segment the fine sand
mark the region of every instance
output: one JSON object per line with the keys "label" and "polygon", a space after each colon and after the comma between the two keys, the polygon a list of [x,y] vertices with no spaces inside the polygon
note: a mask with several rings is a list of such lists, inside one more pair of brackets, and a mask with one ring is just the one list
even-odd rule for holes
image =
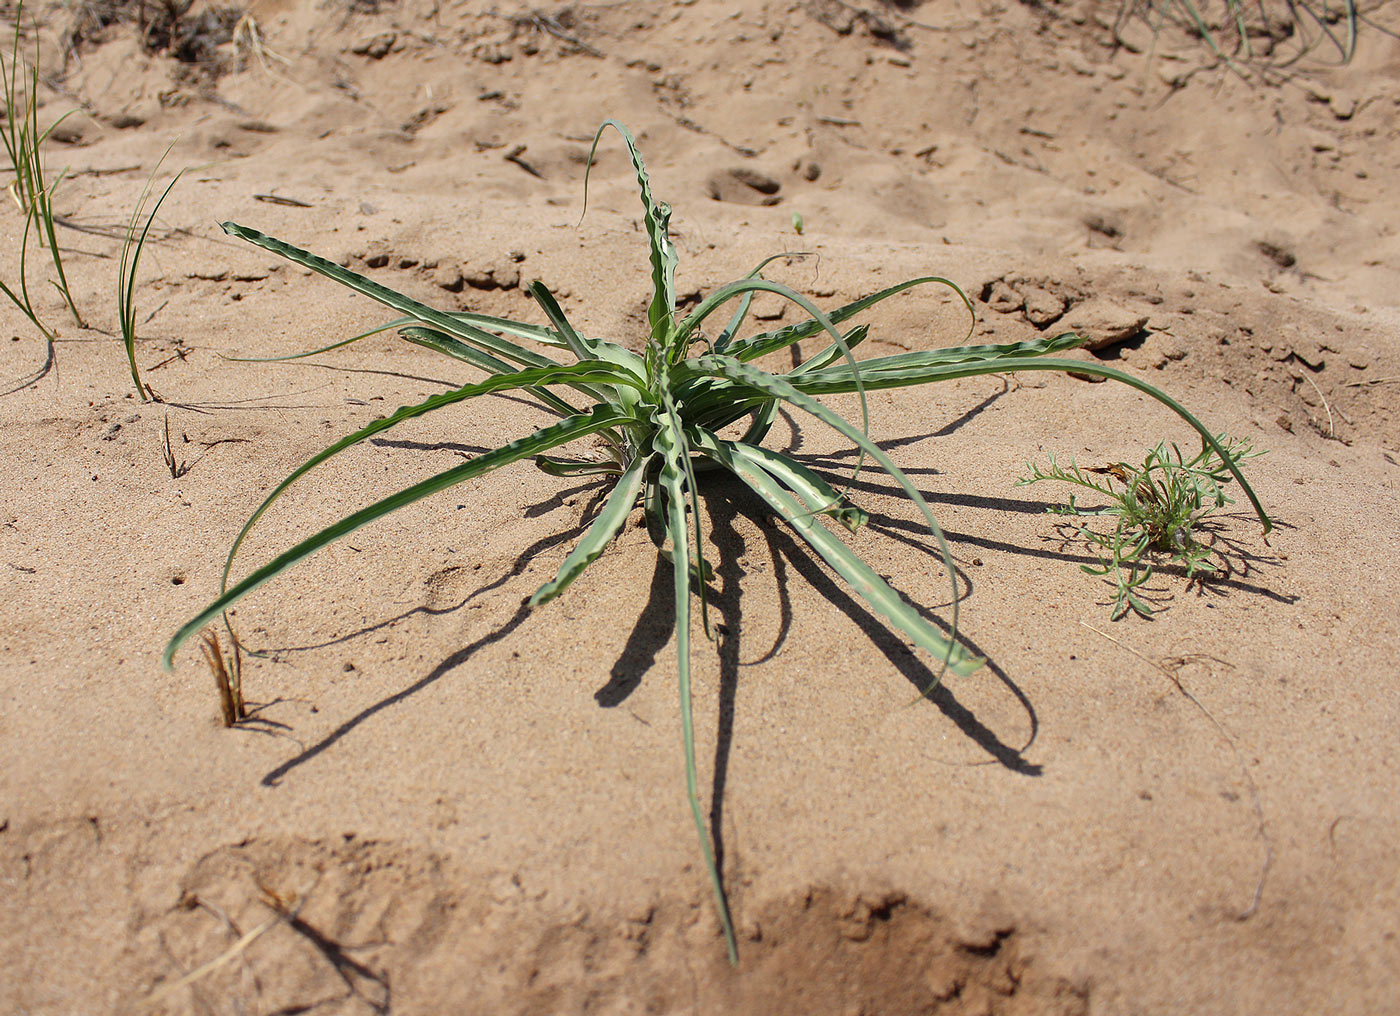
{"label": "fine sand", "polygon": [[[46,145],[70,281],[87,329],[66,316],[31,237],[30,295],[60,333],[51,363],[30,322],[5,303],[0,423],[0,1013],[1378,1014],[1400,1006],[1400,629],[1400,203],[1399,9],[1381,4],[1345,68],[1325,48],[1283,73],[1232,73],[1199,40],[1132,21],[1113,37],[1117,5],[1095,1],[664,0],[572,5],[408,0],[256,0],[243,17],[200,3],[172,29],[120,3],[39,7],[43,124],[77,108]],[[472,370],[386,334],[305,361],[237,362],[309,350],[389,320],[383,308],[220,231],[230,219],[316,251],[431,304],[544,321],[523,286],[544,280],[582,330],[636,346],[644,335],[650,275],[633,176],[616,134],[604,135],[582,224],[582,179],[593,131],[610,116],[636,131],[657,195],[673,204],[680,293],[693,300],[781,250],[814,252],[767,271],[828,308],[918,274],[946,275],[974,299],[977,343],[1122,327],[1127,339],[1090,355],[1159,384],[1217,430],[1269,451],[1246,466],[1276,530],[1233,508],[1217,531],[1233,572],[1198,588],[1169,568],[1150,583],[1156,616],[1109,620],[1111,588],[1078,568],[1094,556],[1045,510],[1069,489],[1013,485],[1031,458],[1104,466],[1192,432],[1161,406],[1124,386],[1038,372],[871,394],[871,432],[928,496],[959,564],[960,634],[990,665],[918,699],[937,662],[907,647],[735,485],[715,481],[703,502],[716,641],[692,633],[699,778],[740,940],[740,967],[729,967],[685,795],[669,565],[635,525],[560,599],[533,612],[522,605],[571,549],[605,488],[519,465],[428,499],[322,551],[237,606],[251,721],[223,728],[212,673],[192,641],[166,673],[159,654],[175,630],[216,595],[226,548],[271,487],[316,451],[374,418],[473,378]],[[525,401],[491,397],[435,414],[346,452],[282,499],[244,546],[238,575],[347,512],[547,422]],[[849,490],[872,524],[846,540],[932,617],[950,621],[949,586],[917,511],[882,474],[863,471]],[[183,167],[142,258],[136,356],[157,401],[137,397],[116,328],[117,234],[169,144],[160,182]],[[961,343],[968,324],[953,293],[926,286],[876,308],[870,355]],[[844,484],[856,460],[839,437],[795,413],[769,439]],[[16,285],[24,215],[0,209],[0,279]],[[762,329],[799,318],[775,299],[754,304]]]}

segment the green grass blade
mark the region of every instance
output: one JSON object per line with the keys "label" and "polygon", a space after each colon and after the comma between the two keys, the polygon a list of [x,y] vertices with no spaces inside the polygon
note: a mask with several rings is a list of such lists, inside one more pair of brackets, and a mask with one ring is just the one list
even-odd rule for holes
{"label": "green grass blade", "polygon": [[167,669],[173,669],[173,657],[183,642],[218,617],[233,603],[322,547],[392,512],[440,491],[513,462],[542,453],[573,440],[624,422],[626,417],[611,406],[598,406],[589,414],[568,418],[402,490],[344,518],[281,554],[225,591],[207,607],[179,629],[165,649],[163,663]]}
{"label": "green grass blade", "polygon": [[805,489],[805,468],[779,455],[730,442],[721,442],[709,435],[710,441],[701,448],[719,459],[757,493],[875,612],[961,677],[977,672],[985,662],[942,634],[853,551],[815,518],[813,512],[805,509],[784,486],[795,487],[810,509],[812,500],[821,496],[820,489]]}
{"label": "green grass blade", "polygon": [[554,579],[541,586],[529,600],[530,607],[535,607],[552,600],[573,582],[606,548],[623,528],[638,499],[646,470],[651,462],[650,456],[637,456],[620,477],[596,519],[571,553],[566,557]]}
{"label": "green grass blade", "polygon": [[[553,331],[544,327],[481,314],[462,312],[448,312],[448,316],[475,326],[532,339],[543,344],[566,349],[568,345]],[[400,317],[352,337],[311,350],[277,357],[235,357],[220,355],[222,359],[232,362],[284,362],[323,354],[383,332],[405,328],[418,322],[418,317]],[[463,359],[455,353],[447,353],[455,358]]]}
{"label": "green grass blade", "polygon": [[684,435],[663,424],[658,430],[655,444],[662,459],[659,483],[666,493],[665,520],[666,530],[671,537],[675,600],[678,678],[688,798],[703,857],[711,882],[731,964],[738,964],[737,946],[727,902],[699,802],[690,675],[690,587],[691,579],[690,536],[686,521],[686,500],[684,494],[686,475],[682,460],[688,457]]}
{"label": "green grass blade", "polygon": [[559,334],[578,360],[597,359],[597,352],[592,343],[585,339],[573,328],[554,296],[543,283],[537,281],[530,284],[528,291],[544,311]]}
{"label": "green grass blade", "polygon": [[[507,375],[517,373],[518,369],[513,365],[465,343],[456,338],[438,330],[419,326],[411,326],[401,330],[401,335],[405,340],[467,363],[492,375]],[[532,386],[524,390],[554,411],[566,416],[581,413],[580,409],[546,389]]]}
{"label": "green grass blade", "polygon": [[[981,366],[1030,357],[1044,356],[1078,347],[1083,340],[1071,332],[1054,338],[993,346],[969,346],[921,352],[912,352],[860,361],[858,376],[866,390],[910,386],[961,375],[956,372],[963,365]],[[795,370],[786,375],[799,388],[812,394],[827,394],[856,391],[850,364],[840,363],[829,367],[810,371]]]}
{"label": "green grass blade", "polygon": [[173,141],[158,160],[149,177],[134,209],[124,236],[118,275],[118,296],[119,326],[133,381],[140,399],[149,400],[149,395],[141,380],[136,360],[135,345],[137,340],[135,300],[136,282],[140,258],[148,238],[149,232],[164,201],[183,175],[183,169],[173,177],[157,200],[138,237],[135,229],[150,195],[157,172],[174,146]]}
{"label": "green grass blade", "polygon": [[[1094,363],[1049,357],[1006,357],[997,359],[933,366],[912,372],[911,376],[894,378],[878,373],[863,381],[866,388],[898,387],[986,374],[1042,370],[1093,375],[1117,381],[1140,391],[1166,406],[1197,431],[1204,443],[1222,460],[1249,500],[1267,535],[1272,530],[1272,523],[1237,464],[1217,438],[1179,402],[1151,384],[1120,370]],[[824,394],[854,391],[850,377],[837,384],[828,384],[823,378],[827,371],[818,375],[806,375],[789,379],[795,387],[810,394]]]}
{"label": "green grass blade", "polygon": [[290,260],[410,317],[415,321],[431,326],[513,362],[532,367],[546,365],[553,362],[546,357],[479,328],[456,316],[436,310],[326,259],[278,239],[231,222],[224,222],[222,227],[226,233],[238,237]]}
{"label": "green grass blade", "polygon": [[418,325],[401,328],[400,334],[405,340],[469,364],[491,375],[513,374],[520,370],[516,366],[472,346],[442,331]]}
{"label": "green grass blade", "polygon": [[448,316],[484,329],[533,340],[546,345],[565,349],[568,345],[559,335],[550,329],[537,325],[475,312],[449,312]]}
{"label": "green grass blade", "polygon": [[[817,318],[812,319],[733,343],[728,350],[730,354],[746,362],[786,347],[797,341],[814,336],[824,329]],[[826,319],[836,325],[882,301],[915,286],[932,283],[949,287],[961,298],[975,323],[975,312],[969,298],[956,284],[943,277],[921,277],[903,282],[857,300],[826,314]],[[697,307],[691,318],[702,309]]]}
{"label": "green grass blade", "polygon": [[[585,373],[590,370],[582,365],[555,364],[552,368],[531,368],[506,375],[497,375],[480,382],[434,396],[419,404],[402,407],[389,416],[375,421],[337,441],[310,458],[280,482],[245,523],[230,547],[221,580],[221,591],[226,588],[236,554],[252,528],[277,498],[305,474],[346,449],[403,422],[465,400],[497,392],[549,383],[561,375]],[[601,377],[615,378],[615,369],[607,365],[594,363],[589,367]],[[631,416],[618,411],[619,422],[629,420]]]}
{"label": "green grass blade", "polygon": [[409,317],[401,317],[346,339],[340,340],[318,348],[297,353],[271,357],[241,357],[216,354],[227,362],[269,363],[288,362],[324,354],[370,337],[413,324],[418,319]]}
{"label": "green grass blade", "polygon": [[[961,346],[898,354],[860,361],[859,370],[862,380],[869,387],[873,378],[881,374],[898,374],[902,372],[916,372],[927,367],[1019,357],[1050,355],[1079,347],[1085,339],[1074,333],[1063,333],[1053,337],[1006,344]],[[817,356],[826,356],[828,365],[818,363],[818,357],[814,357],[786,375],[791,379],[800,376],[812,377],[822,371],[833,378],[843,376],[850,380],[850,365],[835,362],[837,358],[830,349]]]}
{"label": "green grass blade", "polygon": [[31,322],[43,336],[47,344],[49,355],[53,355],[55,336],[39,319],[29,299],[26,280],[26,259],[28,238],[35,213],[32,207],[26,214],[26,222],[22,237],[20,261],[20,294],[15,293],[4,281],[0,281],[0,290]]}
{"label": "green grass blade", "polygon": [[663,348],[668,347],[674,330],[675,287],[674,277],[678,259],[676,250],[669,237],[668,229],[671,212],[669,205],[655,200],[652,193],[649,176],[634,137],[628,128],[617,120],[609,119],[600,126],[595,135],[585,171],[584,188],[584,210],[586,214],[588,180],[597,146],[604,131],[611,125],[621,136],[629,152],[644,212],[644,224],[649,240],[653,293],[648,312],[651,336]]}

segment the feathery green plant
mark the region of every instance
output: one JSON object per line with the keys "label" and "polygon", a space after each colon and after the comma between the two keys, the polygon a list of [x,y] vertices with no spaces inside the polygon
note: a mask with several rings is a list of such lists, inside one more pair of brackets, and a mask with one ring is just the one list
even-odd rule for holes
{"label": "feathery green plant", "polygon": [[[1112,378],[1150,395],[1177,413],[1219,451],[1215,438],[1177,402],[1145,382],[1110,367],[1049,356],[1080,344],[1073,334],[1008,345],[963,346],[856,361],[851,352],[869,333],[863,324],[843,334],[836,325],[905,290],[929,283],[950,287],[973,310],[963,291],[944,278],[924,277],[899,283],[826,314],[798,292],[762,277],[763,262],[746,276],[717,289],[681,318],[676,305],[677,254],[668,234],[670,206],[656,200],[636,141],[624,125],[610,119],[600,127],[592,145],[612,126],[625,142],[640,194],[652,276],[648,334],[640,351],[578,332],[543,283],[528,287],[550,323],[547,327],[478,314],[439,312],[325,259],[240,225],[225,223],[224,230],[332,279],[397,311],[404,338],[482,370],[487,378],[402,408],[330,444],[281,481],[245,523],[226,557],[221,595],[176,632],[163,654],[168,668],[181,644],[249,593],[332,541],[432,494],[529,457],[551,475],[609,475],[614,485],[587,532],[529,603],[539,606],[563,592],[614,539],[640,502],[651,537],[673,564],[678,678],[688,799],[731,960],[738,962],[733,929],[698,798],[690,683],[691,602],[694,594],[707,632],[704,544],[700,530],[699,477],[704,469],[723,468],[735,474],[865,601],[890,624],[955,674],[972,674],[984,662],[957,643],[957,595],[953,562],[932,512],[915,485],[868,435],[865,392],[991,373],[1030,370],[1074,371]],[[340,452],[402,423],[477,397],[502,391],[526,392],[561,419],[354,512],[229,584],[233,560],[252,527],[291,485]],[[924,515],[954,588],[950,636],[945,637],[826,526],[826,518],[855,531],[868,516],[810,467],[761,445],[783,404],[802,411],[841,434],[860,451],[857,472],[869,457],[884,469]],[[799,306],[806,319],[775,331],[739,338],[753,295],[774,293]],[[827,346],[783,374],[761,370],[752,361],[824,333]],[[565,444],[590,435],[600,435],[607,458],[593,461],[554,454]],[[854,425],[815,397],[834,393],[855,393],[860,398],[862,425]],[[700,327],[730,303],[735,308],[712,342]],[[1231,459],[1227,467],[1244,488],[1267,531],[1269,520]],[[517,340],[560,351],[573,362],[556,360]],[[726,427],[748,423],[738,440],[721,436]]]}
{"label": "feathery green plant", "polygon": [[1118,519],[1111,532],[1080,525],[1077,532],[1100,557],[1099,565],[1080,565],[1084,573],[1106,577],[1116,588],[1111,617],[1116,620],[1131,610],[1146,618],[1154,611],[1137,592],[1153,575],[1152,557],[1160,554],[1184,569],[1188,580],[1216,575],[1225,569],[1214,560],[1218,552],[1197,537],[1203,522],[1233,501],[1224,491],[1242,461],[1265,453],[1254,450],[1248,439],[1229,440],[1220,434],[1211,445],[1203,442],[1200,452],[1187,461],[1177,445],[1162,442],[1148,452],[1140,467],[1122,461],[1102,468],[1061,467],[1051,453],[1047,469],[1028,461],[1026,475],[1016,481],[1017,487],[1052,479],[1095,491],[1110,502],[1103,507],[1083,507],[1072,493],[1068,505],[1048,507],[1049,513],[1080,517],[1106,516]]}

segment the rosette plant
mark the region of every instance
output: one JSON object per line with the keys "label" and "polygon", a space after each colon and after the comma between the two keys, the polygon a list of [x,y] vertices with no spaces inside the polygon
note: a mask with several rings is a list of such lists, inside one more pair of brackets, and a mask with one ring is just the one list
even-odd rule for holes
{"label": "rosette plant", "polygon": [[[1076,371],[1109,377],[1143,391],[1178,413],[1227,464],[1268,529],[1269,522],[1248,484],[1206,428],[1168,395],[1116,369],[1051,356],[1080,344],[1073,334],[1008,345],[973,345],[858,360],[851,353],[867,337],[868,327],[837,328],[862,311],[911,287],[934,283],[952,288],[972,312],[967,296],[946,278],[924,277],[905,281],[826,313],[801,294],[761,276],[765,262],[737,281],[721,286],[682,317],[676,307],[676,252],[668,235],[669,206],[654,199],[641,154],[629,129],[610,119],[595,134],[593,151],[607,126],[615,128],[627,146],[639,191],[649,244],[652,291],[648,312],[649,333],[638,349],[578,332],[543,283],[528,287],[549,325],[530,324],[481,314],[440,312],[316,255],[240,225],[224,223],[224,230],[370,297],[403,316],[392,323],[404,338],[479,369],[488,376],[374,421],[315,454],[274,489],[246,522],[227,555],[221,594],[174,635],[163,654],[168,668],[180,646],[236,602],[322,547],[411,503],[527,458],[554,476],[606,476],[613,486],[584,535],[529,603],[540,606],[564,591],[601,554],[639,507],[656,545],[673,562],[678,683],[688,798],[731,960],[738,962],[733,928],[698,797],[690,684],[692,599],[698,599],[705,626],[706,567],[698,506],[704,471],[723,468],[739,478],[879,615],[938,662],[940,670],[968,676],[984,663],[958,643],[956,585],[947,637],[848,548],[828,520],[854,532],[868,516],[811,467],[761,445],[782,405],[790,406],[833,428],[859,450],[858,471],[867,457],[884,469],[925,517],[952,582],[954,565],[932,511],[914,484],[868,435],[866,392],[983,374],[1029,370]],[[229,584],[233,560],[252,527],[290,487],[336,454],[402,423],[484,395],[508,391],[528,394],[560,419],[350,514]],[[777,330],[739,337],[755,293],[775,293],[801,308],[803,320]],[[754,360],[824,333],[828,344],[789,371],[773,374],[754,365]],[[862,422],[855,425],[816,398],[839,392],[859,395]],[[605,450],[602,460],[560,455],[564,445],[597,434]],[[712,340],[700,327],[732,304],[726,323]],[[739,438],[724,437],[725,430],[748,423]]]}

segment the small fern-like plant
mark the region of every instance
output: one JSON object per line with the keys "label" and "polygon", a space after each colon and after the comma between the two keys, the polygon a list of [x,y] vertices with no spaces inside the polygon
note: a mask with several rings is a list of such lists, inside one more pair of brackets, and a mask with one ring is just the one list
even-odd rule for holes
{"label": "small fern-like plant", "polygon": [[1146,618],[1154,611],[1139,592],[1153,576],[1153,558],[1165,559],[1183,569],[1189,581],[1214,577],[1226,569],[1217,549],[1201,539],[1202,527],[1214,513],[1235,502],[1224,492],[1239,462],[1265,453],[1254,450],[1248,439],[1227,440],[1222,434],[1188,460],[1176,444],[1159,443],[1147,453],[1140,467],[1123,461],[1104,467],[1061,466],[1052,453],[1046,469],[1031,461],[1017,487],[1047,480],[1065,482],[1097,493],[1109,503],[1096,507],[1081,506],[1073,493],[1067,504],[1048,507],[1049,513],[1077,517],[1107,517],[1117,520],[1111,530],[1080,524],[1075,531],[1101,559],[1097,565],[1080,565],[1084,573],[1105,577],[1116,590],[1111,616],[1115,621],[1131,610]]}
{"label": "small fern-like plant", "polygon": [[[867,325],[842,333],[837,326],[877,303],[920,284],[944,284],[972,306],[954,283],[933,276],[907,280],[825,314],[801,294],[761,276],[765,262],[741,279],[720,287],[683,317],[676,310],[677,255],[668,234],[670,207],[654,198],[641,155],[628,128],[610,119],[599,128],[593,149],[608,126],[616,129],[626,144],[639,190],[649,245],[652,291],[648,312],[649,330],[638,350],[578,332],[546,286],[534,282],[529,290],[549,321],[547,327],[473,313],[442,313],[325,259],[243,226],[226,222],[224,230],[334,280],[397,311],[402,337],[479,369],[488,377],[405,407],[340,439],[305,462],[274,489],[243,526],[226,558],[221,594],[174,635],[163,655],[168,668],[180,646],[237,601],[321,548],[406,505],[526,458],[558,476],[604,475],[614,484],[586,533],[530,601],[539,606],[563,592],[608,546],[640,505],[654,543],[673,563],[680,713],[689,803],[731,960],[738,962],[732,923],[698,798],[690,683],[691,598],[698,598],[707,633],[704,542],[699,531],[700,479],[706,469],[725,469],[739,478],[866,602],[900,632],[938,661],[940,670],[969,676],[984,662],[957,643],[957,586],[947,637],[846,545],[825,521],[855,531],[868,516],[806,464],[762,446],[781,405],[794,407],[837,431],[867,457],[882,466],[923,514],[953,582],[953,562],[931,510],[918,489],[867,434],[866,392],[984,374],[1028,370],[1075,371],[1109,377],[1143,391],[1175,411],[1219,451],[1268,528],[1270,522],[1242,476],[1201,423],[1170,397],[1122,371],[1049,355],[1079,345],[1073,334],[1008,345],[963,346],[856,361],[851,351],[867,337]],[[484,395],[508,391],[528,394],[559,417],[558,421],[360,509],[292,547],[230,586],[231,564],[249,532],[274,502],[296,482],[340,452],[402,423]],[[806,317],[797,324],[741,338],[739,334],[754,294],[775,293],[797,305]],[[778,374],[762,370],[752,361],[823,333],[830,342],[792,369]],[[855,392],[860,398],[862,424],[855,425],[818,400],[818,395]],[[602,437],[604,461],[561,456],[558,449],[590,434]],[[701,326],[728,304],[734,308],[713,341],[702,335]],[[738,439],[722,436],[727,427],[748,425]],[[560,351],[568,360],[547,356],[540,348]]]}

